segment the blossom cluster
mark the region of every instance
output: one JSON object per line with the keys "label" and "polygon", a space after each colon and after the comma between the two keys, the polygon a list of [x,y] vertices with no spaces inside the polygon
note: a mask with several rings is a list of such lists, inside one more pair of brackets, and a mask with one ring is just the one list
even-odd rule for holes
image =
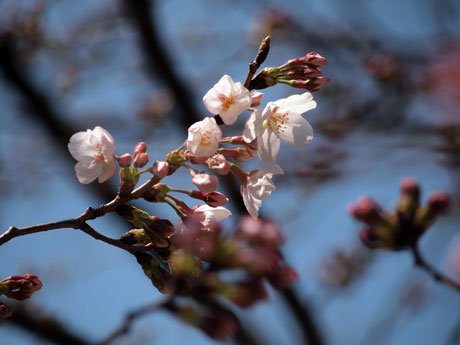
{"label": "blossom cluster", "polygon": [[[263,92],[250,92],[262,77],[312,91],[318,90],[327,80],[321,76],[320,68],[327,60],[315,52],[301,58],[290,60],[280,68],[265,69],[251,80],[255,71],[249,72],[246,83],[236,82],[228,75],[224,75],[203,97],[204,105],[211,115],[191,125],[184,143],[161,160],[149,165],[149,156],[146,143],[140,141],[131,153],[115,155],[115,141],[107,131],[100,127],[74,134],[68,146],[70,153],[78,162],[74,167],[79,182],[86,184],[96,180],[103,183],[116,173],[116,165],[120,166],[119,200],[129,200],[132,195],[150,202],[168,204],[181,220],[176,227],[171,221],[154,216],[137,207],[122,204],[113,209],[135,227],[122,236],[121,241],[128,246],[149,246],[151,251],[137,251],[133,253],[146,276],[160,292],[184,296],[193,300],[192,304],[176,304],[171,300],[168,309],[196,325],[212,337],[222,339],[232,334],[237,326],[233,315],[218,302],[224,297],[240,307],[247,307],[267,296],[264,285],[265,280],[278,288],[285,288],[296,279],[296,272],[286,264],[279,249],[282,242],[280,230],[272,221],[259,219],[259,209],[275,189],[273,177],[284,173],[278,165],[265,166],[246,172],[241,166],[245,161],[258,157],[261,163],[274,163],[280,151],[281,140],[294,147],[305,147],[313,138],[313,129],[302,114],[317,107],[312,95],[308,91],[271,102],[259,108],[265,98]],[[220,222],[232,214],[225,206],[229,200],[223,193],[218,192],[219,176],[231,174],[239,180],[241,196],[249,216],[242,217],[233,233],[223,232]],[[182,168],[189,171],[194,189],[187,190],[175,188],[162,181]],[[248,112],[243,133],[236,136],[224,137],[222,125],[235,124],[244,112]],[[254,63],[259,67],[267,56],[269,44],[268,38],[263,41]],[[151,174],[149,187],[138,194],[136,187],[142,174]],[[218,273],[225,270],[238,270],[237,279],[229,280]],[[192,206],[177,196],[178,193],[203,202]]]}

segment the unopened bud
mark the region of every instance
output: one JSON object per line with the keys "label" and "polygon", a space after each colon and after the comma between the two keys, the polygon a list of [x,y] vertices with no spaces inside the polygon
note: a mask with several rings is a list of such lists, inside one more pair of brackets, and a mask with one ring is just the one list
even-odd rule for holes
{"label": "unopened bud", "polygon": [[189,161],[193,164],[203,164],[207,161],[208,157],[198,157],[188,152],[187,152],[184,154],[184,158]]}
{"label": "unopened bud", "polygon": [[401,189],[401,193],[399,201],[397,208],[398,213],[405,219],[403,220],[410,222],[416,210],[419,206],[420,188],[417,181],[415,179],[403,178],[400,183]]}
{"label": "unopened bud", "polygon": [[209,168],[215,172],[221,175],[226,175],[230,171],[230,167],[229,163],[223,154],[217,154],[212,157],[208,159],[207,159],[206,163],[207,163]]}
{"label": "unopened bud", "polygon": [[198,187],[199,190],[203,192],[212,192],[216,190],[218,186],[218,178],[214,175],[209,174],[205,172],[199,172],[197,173],[193,172],[192,175],[193,176],[192,181],[193,184]]}
{"label": "unopened bud", "polygon": [[157,177],[160,179],[166,177],[169,171],[169,166],[168,162],[164,161],[156,161],[153,166],[153,168],[152,173]]}
{"label": "unopened bud", "polygon": [[23,276],[11,276],[1,281],[0,282],[0,292],[10,298],[16,299],[21,301],[30,298],[33,293],[41,289],[42,283],[38,276],[27,274]]}
{"label": "unopened bud", "polygon": [[277,268],[272,272],[271,272],[267,278],[272,285],[277,288],[282,289],[288,288],[290,286],[296,281],[298,280],[298,275],[296,271],[292,268],[290,267],[281,267],[281,266]]}
{"label": "unopened bud", "polygon": [[251,107],[255,107],[260,105],[264,97],[264,94],[261,92],[256,91],[251,93],[251,98],[252,100]]}
{"label": "unopened bud", "polygon": [[134,164],[133,164],[135,168],[141,168],[145,166],[149,161],[149,157],[148,153],[143,153],[141,152],[136,155],[134,159]]}
{"label": "unopened bud", "polygon": [[7,307],[4,303],[0,302],[0,319],[4,319],[8,318],[12,316],[12,313],[8,306]]}
{"label": "unopened bud", "polygon": [[130,154],[127,153],[117,158],[118,163],[120,167],[124,167],[125,168],[129,167],[131,163],[133,158],[132,157]]}
{"label": "unopened bud", "polygon": [[134,150],[134,154],[135,156],[141,153],[145,153],[147,150],[147,144],[144,142],[140,142],[135,146]]}
{"label": "unopened bud", "polygon": [[305,55],[305,59],[307,64],[313,67],[320,68],[325,66],[327,62],[327,59],[315,52],[311,52]]}
{"label": "unopened bud", "polygon": [[254,278],[254,279],[236,284],[234,292],[231,298],[232,302],[239,306],[243,308],[247,308],[251,306],[255,303],[261,300],[265,300],[269,297],[265,289],[261,278]]}
{"label": "unopened bud", "polygon": [[436,192],[431,194],[427,202],[427,206],[430,212],[431,212],[437,216],[446,213],[450,207],[451,200],[449,194],[445,193],[447,192]]}
{"label": "unopened bud", "polygon": [[150,255],[146,253],[140,253],[134,254],[138,262],[141,266],[143,270],[145,275],[150,279],[152,283],[161,293],[165,294],[171,292],[173,288],[172,285],[172,278],[169,272],[163,268],[158,260]]}
{"label": "unopened bud", "polygon": [[371,199],[367,197],[360,197],[355,204],[351,203],[347,205],[347,211],[356,219],[364,222],[372,226],[375,222],[375,220],[380,218],[378,209],[379,207],[376,202]]}
{"label": "unopened bud", "polygon": [[228,312],[223,310],[219,310],[212,314],[203,318],[200,323],[200,328],[210,337],[217,340],[225,340],[231,338],[235,334],[238,329],[238,323],[236,319],[232,314]]}
{"label": "unopened bud", "polygon": [[149,237],[145,233],[144,229],[133,229],[123,234],[120,239],[123,243],[130,245],[141,244],[148,244],[150,241]]}
{"label": "unopened bud", "polygon": [[219,192],[211,192],[207,193],[199,191],[191,191],[190,193],[190,197],[205,201],[209,206],[214,207],[223,206],[227,204],[229,199],[225,197],[225,195]]}

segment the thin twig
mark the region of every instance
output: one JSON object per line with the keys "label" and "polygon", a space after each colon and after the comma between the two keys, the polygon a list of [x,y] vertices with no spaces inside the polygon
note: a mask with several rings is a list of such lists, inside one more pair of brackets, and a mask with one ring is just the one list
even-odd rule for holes
{"label": "thin twig", "polygon": [[415,244],[410,248],[413,256],[415,265],[424,270],[430,275],[437,281],[450,287],[460,292],[460,284],[436,270],[436,269],[427,262],[421,254],[417,244]]}
{"label": "thin twig", "polygon": [[20,228],[12,226],[4,233],[0,237],[0,246],[14,238],[35,233],[58,229],[67,228],[79,229],[96,239],[125,250],[131,253],[142,251],[151,250],[153,246],[134,246],[128,245],[118,240],[107,237],[98,232],[86,223],[86,221],[95,219],[111,212],[115,211],[117,207],[129,201],[140,198],[143,194],[146,191],[161,180],[158,176],[153,175],[149,180],[135,190],[129,195],[125,197],[116,196],[113,200],[97,208],[89,208],[82,214],[78,217],[64,220]]}
{"label": "thin twig", "polygon": [[118,327],[103,340],[96,345],[107,345],[111,343],[116,339],[128,333],[130,330],[134,321],[139,318],[157,310],[168,307],[167,306],[171,303],[174,298],[173,293],[161,301],[150,304],[142,307],[131,312],[126,315],[124,320],[122,324]]}
{"label": "thin twig", "polygon": [[271,38],[270,36],[267,36],[262,42],[260,46],[257,54],[255,58],[252,62],[249,63],[249,70],[244,83],[244,87],[250,90],[250,83],[254,75],[257,70],[265,60],[268,54],[270,46],[270,42]]}

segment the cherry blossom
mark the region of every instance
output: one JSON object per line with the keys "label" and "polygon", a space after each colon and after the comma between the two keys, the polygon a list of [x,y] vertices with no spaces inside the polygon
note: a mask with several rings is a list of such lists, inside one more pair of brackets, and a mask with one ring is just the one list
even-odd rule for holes
{"label": "cherry blossom", "polygon": [[220,116],[226,125],[230,125],[234,123],[242,112],[251,106],[252,100],[250,93],[240,82],[234,82],[230,76],[224,75],[206,94],[203,98],[203,101],[207,109],[212,113]]}
{"label": "cherry blossom", "polygon": [[245,205],[249,214],[254,218],[258,218],[258,211],[262,204],[262,201],[268,199],[275,188],[272,178],[274,174],[283,174],[284,172],[279,166],[275,165],[275,166],[266,167],[250,172],[247,176],[246,181],[241,184],[241,192],[243,199]]}
{"label": "cherry blossom", "polygon": [[218,149],[219,141],[222,137],[222,133],[214,118],[208,117],[203,120],[195,123],[189,127],[188,131],[187,148],[190,153],[198,157],[209,157],[214,155]]}
{"label": "cherry blossom", "polygon": [[287,98],[268,103],[264,109],[258,109],[252,113],[247,121],[243,136],[245,142],[249,143],[258,137],[258,153],[260,160],[264,163],[270,163],[274,162],[278,154],[280,146],[280,139],[293,146],[298,147],[306,146],[313,138],[313,130],[309,123],[299,114],[301,114],[316,107],[316,103],[313,99],[311,93],[307,92],[299,95],[293,95]]}
{"label": "cherry blossom", "polygon": [[220,206],[216,207],[212,207],[208,205],[201,205],[193,209],[193,214],[196,218],[204,227],[208,228],[212,228],[219,222],[228,217],[232,214],[229,210],[225,208]]}
{"label": "cherry blossom", "polygon": [[68,146],[69,151],[73,158],[79,162],[75,165],[76,174],[79,182],[83,184],[87,184],[93,181],[97,178],[99,183],[105,182],[116,173],[116,161],[114,153],[115,143],[111,135],[101,127],[97,126],[92,130],[88,130],[85,132],[79,132],[71,136]]}
{"label": "cherry blossom", "polygon": [[217,189],[218,185],[218,180],[217,176],[201,171],[203,172],[192,172],[192,183],[202,192],[213,192]]}

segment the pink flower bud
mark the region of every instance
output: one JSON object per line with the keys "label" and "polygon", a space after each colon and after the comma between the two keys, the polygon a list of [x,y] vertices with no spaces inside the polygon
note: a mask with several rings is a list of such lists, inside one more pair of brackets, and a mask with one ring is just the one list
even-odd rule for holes
{"label": "pink flower bud", "polygon": [[211,315],[205,317],[200,323],[199,327],[210,337],[217,340],[225,340],[231,338],[235,334],[238,329],[238,322],[234,316],[228,312],[224,310],[220,310]]}
{"label": "pink flower bud", "polygon": [[259,301],[268,299],[268,295],[265,289],[261,278],[253,278],[253,279],[236,284],[236,293],[232,297],[232,301],[237,305],[243,308],[247,308],[251,306],[255,303]]}
{"label": "pink flower bud", "polygon": [[297,273],[293,268],[289,267],[283,267],[279,266],[272,272],[271,272],[267,278],[274,287],[281,289],[287,288],[298,279],[298,275]]}
{"label": "pink flower bud", "polygon": [[155,176],[161,179],[167,176],[167,175],[169,171],[169,166],[168,162],[164,161],[156,161],[153,166],[153,170],[152,171]]}
{"label": "pink flower bud", "polygon": [[199,191],[191,191],[190,196],[197,199],[205,201],[209,206],[214,207],[223,206],[227,204],[229,199],[225,197],[225,195],[219,192],[214,192],[206,193]]}
{"label": "pink flower bud", "polygon": [[125,168],[129,167],[131,163],[133,158],[132,157],[130,154],[127,153],[117,158],[118,163],[120,167],[125,167]]}
{"label": "pink flower bud", "polygon": [[230,170],[230,166],[227,160],[224,155],[220,154],[217,154],[212,157],[205,162],[207,163],[209,168],[215,172],[221,175],[227,175]]}
{"label": "pink flower bud", "polygon": [[430,212],[436,215],[439,215],[447,212],[450,207],[451,200],[449,195],[445,192],[439,191],[441,192],[436,192],[431,194],[427,202],[427,207]]}
{"label": "pink flower bud", "polygon": [[148,153],[145,153],[141,152],[136,155],[134,159],[134,167],[137,168],[141,168],[145,166],[149,161],[149,157]]}
{"label": "pink flower bud", "polygon": [[192,183],[196,185],[200,191],[205,192],[212,192],[216,190],[218,185],[218,178],[214,175],[209,174],[205,172],[200,172],[196,173],[192,173],[193,178],[192,179]]}
{"label": "pink flower bud", "polygon": [[38,277],[30,274],[27,274],[23,276],[11,276],[1,281],[0,284],[6,287],[7,291],[3,292],[7,297],[19,300],[24,300],[30,298],[33,293],[41,289],[42,283]]}
{"label": "pink flower bud", "polygon": [[144,142],[140,142],[135,146],[134,151],[134,155],[137,155],[141,153],[145,153],[147,150],[147,144]]}
{"label": "pink flower bud", "polygon": [[189,161],[193,164],[203,164],[210,158],[206,157],[198,157],[188,152],[187,151],[184,155],[184,158]]}
{"label": "pink flower bud", "polygon": [[420,188],[417,180],[409,178],[403,178],[400,183],[401,192],[409,194],[414,196],[418,198],[418,197],[420,193]]}
{"label": "pink flower bud", "polygon": [[251,93],[251,98],[252,100],[251,107],[255,107],[261,104],[262,101],[264,97],[264,94],[261,92],[256,91]]}
{"label": "pink flower bud", "polygon": [[315,52],[311,52],[305,55],[305,59],[307,64],[317,68],[320,68],[325,66],[327,62],[327,59],[323,57],[319,54]]}
{"label": "pink flower bud", "polygon": [[0,319],[3,319],[8,318],[12,316],[12,313],[8,306],[7,306],[1,302],[0,303]]}

